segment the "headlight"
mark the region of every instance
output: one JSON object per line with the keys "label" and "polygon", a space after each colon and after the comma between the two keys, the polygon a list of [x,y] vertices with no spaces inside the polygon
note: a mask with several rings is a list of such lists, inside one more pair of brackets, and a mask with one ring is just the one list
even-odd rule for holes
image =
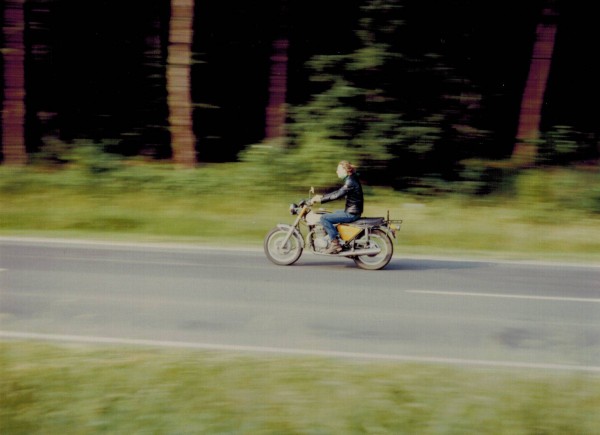
{"label": "headlight", "polygon": [[290,212],[290,214],[295,215],[298,213],[298,206],[295,204],[290,204],[289,210]]}

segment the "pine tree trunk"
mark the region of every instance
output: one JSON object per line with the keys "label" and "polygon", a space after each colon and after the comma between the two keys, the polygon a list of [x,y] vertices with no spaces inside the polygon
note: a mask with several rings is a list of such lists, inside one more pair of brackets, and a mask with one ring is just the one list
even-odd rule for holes
{"label": "pine tree trunk", "polygon": [[191,68],[193,24],[194,0],[171,0],[171,12],[167,66],[167,83],[169,114],[169,120],[171,135],[171,144],[174,162],[192,168],[196,163],[195,145],[196,141],[193,129],[191,90]]}
{"label": "pine tree trunk", "polygon": [[288,0],[278,0],[276,14],[277,29],[273,39],[269,83],[269,91],[265,122],[266,126],[265,131],[265,141],[275,145],[282,146],[286,145],[286,129],[285,131],[287,112],[286,102],[287,86],[288,60],[288,50],[289,44],[288,33],[289,29],[288,10]]}
{"label": "pine tree trunk", "polygon": [[27,156],[25,142],[25,89],[24,66],[25,53],[24,38],[25,23],[24,18],[24,0],[6,0],[4,6],[4,18],[3,22],[4,42],[3,56],[4,62],[4,98],[2,110],[2,148],[5,164],[20,165],[27,163]]}
{"label": "pine tree trunk", "polygon": [[512,156],[512,161],[518,166],[525,167],[534,164],[536,159],[542,110],[554,47],[557,27],[557,10],[553,0],[549,0],[543,9],[541,19],[536,30],[536,37],[533,49],[529,73],[523,94],[517,132],[516,142]]}
{"label": "pine tree trunk", "polygon": [[288,43],[288,39],[276,39],[273,44],[273,54],[271,58],[271,66],[269,92],[269,100],[266,112],[266,124],[265,139],[270,142],[284,144],[286,134],[285,130],[286,110],[287,70],[288,54],[287,56]]}

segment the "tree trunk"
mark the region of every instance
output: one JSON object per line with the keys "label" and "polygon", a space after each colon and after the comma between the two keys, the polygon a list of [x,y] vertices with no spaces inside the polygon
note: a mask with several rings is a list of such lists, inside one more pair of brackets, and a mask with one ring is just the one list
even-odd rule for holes
{"label": "tree trunk", "polygon": [[25,141],[25,89],[24,66],[25,53],[24,38],[25,23],[24,18],[24,0],[6,0],[4,7],[4,18],[3,22],[4,42],[3,56],[4,62],[4,98],[2,110],[2,150],[5,164],[20,165],[25,164],[27,160]]}
{"label": "tree trunk", "polygon": [[276,19],[277,25],[272,46],[272,51],[269,81],[269,92],[268,101],[266,109],[265,132],[265,141],[281,146],[285,145],[286,134],[285,127],[287,113],[286,106],[288,55],[289,40],[287,36],[289,30],[288,13],[288,0],[279,0],[276,12]]}
{"label": "tree trunk", "polygon": [[286,108],[287,72],[288,55],[287,57],[288,39],[276,39],[273,44],[273,54],[271,58],[271,66],[269,92],[269,99],[266,111],[266,124],[265,139],[270,142],[277,143],[284,145],[286,133],[285,132]]}
{"label": "tree trunk", "polygon": [[171,144],[174,162],[187,167],[192,167],[196,165],[195,138],[193,130],[193,112],[191,96],[191,70],[194,0],[171,0],[171,11],[167,65],[167,85],[170,129],[171,135]]}
{"label": "tree trunk", "polygon": [[512,161],[518,166],[529,166],[535,163],[543,103],[554,48],[558,14],[554,0],[548,0],[543,9],[540,22],[536,30],[536,38],[534,43],[529,73],[523,94],[517,132],[516,142],[512,156]]}

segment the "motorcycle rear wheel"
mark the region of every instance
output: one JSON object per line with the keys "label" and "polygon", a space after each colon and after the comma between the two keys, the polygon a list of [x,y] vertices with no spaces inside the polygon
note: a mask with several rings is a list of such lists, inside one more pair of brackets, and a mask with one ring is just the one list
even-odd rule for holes
{"label": "motorcycle rear wheel", "polygon": [[301,255],[303,250],[302,245],[302,241],[298,239],[297,235],[293,233],[284,246],[283,242],[289,231],[276,227],[269,232],[265,238],[264,243],[264,250],[268,259],[275,264],[280,265],[290,265],[296,262]]}
{"label": "motorcycle rear wheel", "polygon": [[353,257],[354,262],[359,268],[367,270],[376,270],[383,269],[390,261],[393,255],[393,244],[388,235],[383,230],[375,229],[369,234],[369,247],[372,248],[376,247],[382,250],[378,254],[372,255],[365,255]]}

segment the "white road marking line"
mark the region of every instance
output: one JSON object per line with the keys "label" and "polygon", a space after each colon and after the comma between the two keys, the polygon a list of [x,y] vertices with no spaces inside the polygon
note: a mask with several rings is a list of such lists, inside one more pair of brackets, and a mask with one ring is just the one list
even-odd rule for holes
{"label": "white road marking line", "polygon": [[239,345],[231,345],[140,339],[88,336],[32,333],[12,331],[0,331],[0,338],[11,339],[38,340],[60,342],[68,342],[92,344],[126,345],[194,349],[199,350],[241,352],[327,357],[354,359],[380,360],[402,362],[414,362],[495,367],[529,369],[560,370],[594,372],[600,372],[600,366],[565,364],[531,363],[514,361],[481,360],[435,357],[427,357],[387,354],[352,352],[301,349]]}
{"label": "white road marking line", "polygon": [[15,243],[22,245],[42,244],[46,247],[54,248],[58,246],[70,247],[74,246],[79,248],[88,249],[93,249],[104,248],[108,250],[143,250],[152,249],[158,252],[187,251],[217,251],[245,253],[263,252],[261,246],[252,246],[238,245],[240,246],[202,244],[202,242],[184,242],[180,243],[164,241],[165,242],[103,240],[85,239],[46,238],[40,237],[18,237],[0,236],[0,242]]}
{"label": "white road marking line", "polygon": [[[106,263],[124,265],[132,264],[135,265],[144,265],[164,267],[206,267],[213,268],[219,266],[218,264],[195,262],[180,262],[158,261],[137,260],[127,259],[114,259],[98,257],[80,257],[58,256],[53,256],[51,260],[61,260],[73,262],[100,263]],[[258,266],[250,266],[242,264],[228,264],[227,268],[246,269],[256,269]],[[36,255],[15,255],[14,258],[29,259],[47,259],[47,257]]]}
{"label": "white road marking line", "polygon": [[406,290],[407,293],[424,294],[431,294],[449,296],[479,297],[498,298],[526,299],[533,300],[565,301],[576,302],[583,302],[600,303],[600,299],[596,298],[559,297],[551,296],[522,295],[516,294],[479,293],[469,292],[455,292],[447,291],[425,290]]}

